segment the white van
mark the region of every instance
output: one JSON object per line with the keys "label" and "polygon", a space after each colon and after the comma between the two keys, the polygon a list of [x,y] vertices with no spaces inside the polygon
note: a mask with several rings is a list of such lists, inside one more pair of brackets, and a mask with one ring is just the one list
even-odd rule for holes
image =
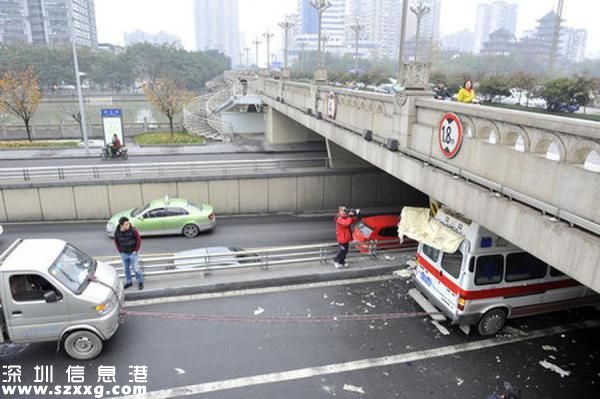
{"label": "white van", "polygon": [[432,220],[429,216],[429,209],[404,208],[398,232],[418,241],[417,266],[413,278],[417,291],[413,289],[409,294],[419,303],[429,302],[442,312],[453,324],[457,324],[468,334],[471,325],[476,325],[479,333],[484,336],[496,334],[504,325],[506,319],[600,303],[600,297],[597,293],[481,226],[443,207]]}
{"label": "white van", "polygon": [[15,241],[0,257],[0,344],[9,342],[18,343],[28,343],[57,341],[61,343],[68,355],[76,359],[92,359],[101,353],[104,342],[113,336],[119,326],[120,310],[123,299],[123,287],[114,268],[96,261],[75,247],[61,240],[49,239],[27,239]]}

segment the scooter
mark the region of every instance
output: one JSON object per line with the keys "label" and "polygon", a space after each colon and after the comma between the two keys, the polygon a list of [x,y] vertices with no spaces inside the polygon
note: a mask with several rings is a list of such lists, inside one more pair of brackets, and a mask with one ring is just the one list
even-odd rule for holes
{"label": "scooter", "polygon": [[102,160],[106,160],[110,159],[119,158],[125,160],[129,159],[128,158],[128,151],[126,147],[124,146],[120,147],[117,151],[113,151],[110,145],[106,145],[102,150],[101,157]]}

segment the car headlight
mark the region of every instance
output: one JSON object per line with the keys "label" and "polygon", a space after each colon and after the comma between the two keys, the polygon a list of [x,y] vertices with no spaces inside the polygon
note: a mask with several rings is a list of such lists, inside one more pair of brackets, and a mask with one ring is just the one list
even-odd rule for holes
{"label": "car headlight", "polygon": [[115,305],[115,301],[110,300],[106,302],[95,306],[95,310],[101,315],[105,315],[112,311]]}

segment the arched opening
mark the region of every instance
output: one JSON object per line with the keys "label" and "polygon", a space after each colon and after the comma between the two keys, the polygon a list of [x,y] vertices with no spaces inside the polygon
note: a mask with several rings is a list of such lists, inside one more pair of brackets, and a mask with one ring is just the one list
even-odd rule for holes
{"label": "arched opening", "polygon": [[561,159],[561,155],[559,147],[553,142],[551,142],[547,149],[545,156],[546,159],[554,161],[560,161]]}
{"label": "arched opening", "polygon": [[600,155],[597,151],[593,150],[588,154],[588,155],[585,160],[584,165],[584,169],[595,172],[600,172]]}
{"label": "arched opening", "polygon": [[491,144],[497,144],[498,142],[498,138],[496,132],[492,130],[489,134],[488,141]]}
{"label": "arched opening", "polygon": [[514,149],[519,152],[525,152],[525,141],[522,135],[518,135],[518,136],[514,144]]}

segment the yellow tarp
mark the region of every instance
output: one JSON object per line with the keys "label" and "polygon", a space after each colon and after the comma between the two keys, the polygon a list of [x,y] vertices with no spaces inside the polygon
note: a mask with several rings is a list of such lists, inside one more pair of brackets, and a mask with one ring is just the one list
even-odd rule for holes
{"label": "yellow tarp", "polygon": [[431,217],[429,209],[425,208],[404,207],[401,214],[401,218],[398,227],[398,233],[400,238],[405,236],[447,253],[453,253],[457,251],[461,243],[464,239],[464,236],[460,235]]}

